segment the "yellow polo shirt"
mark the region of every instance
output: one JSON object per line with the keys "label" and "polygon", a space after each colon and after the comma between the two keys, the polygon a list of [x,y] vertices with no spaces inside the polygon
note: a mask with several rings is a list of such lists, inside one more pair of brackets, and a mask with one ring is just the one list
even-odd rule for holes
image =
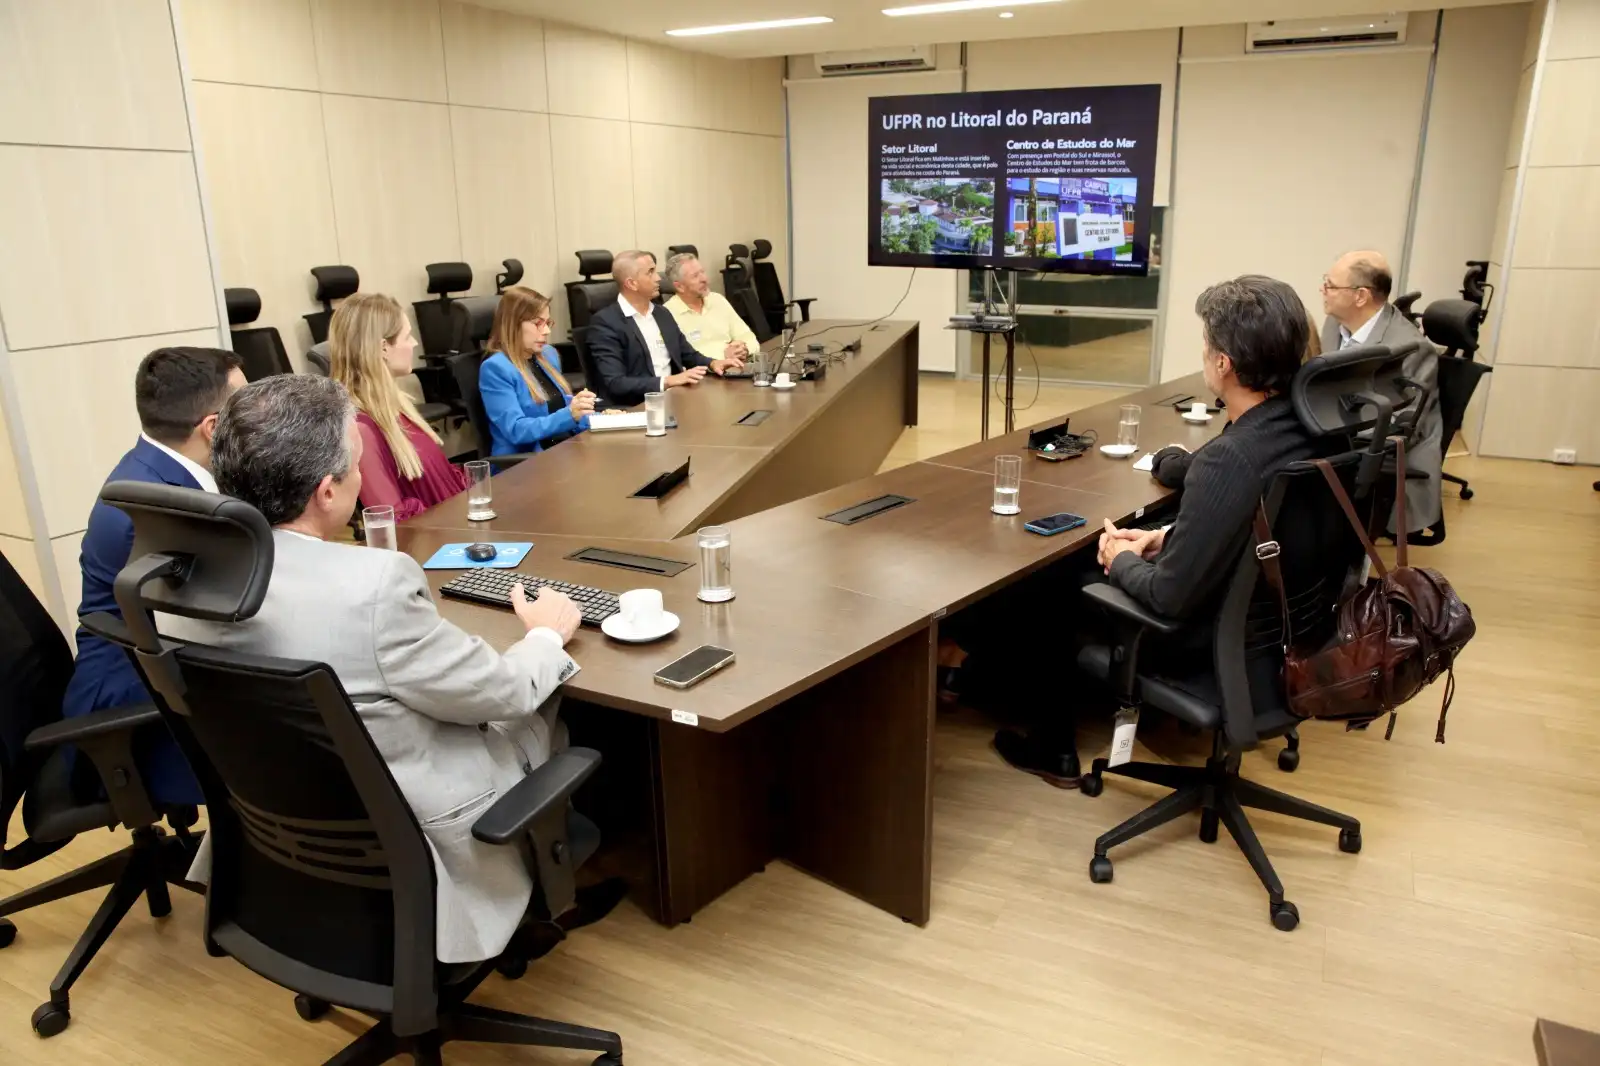
{"label": "yellow polo shirt", "polygon": [[733,341],[742,341],[752,356],[760,350],[760,344],[753,331],[724,296],[713,291],[706,294],[700,313],[692,311],[680,296],[674,295],[664,305],[671,314],[691,345],[709,359],[724,359],[726,346]]}

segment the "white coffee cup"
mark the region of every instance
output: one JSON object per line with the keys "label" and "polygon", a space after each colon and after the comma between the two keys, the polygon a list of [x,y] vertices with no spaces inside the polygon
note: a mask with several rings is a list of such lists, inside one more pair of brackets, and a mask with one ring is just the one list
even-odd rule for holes
{"label": "white coffee cup", "polygon": [[1196,401],[1191,404],[1190,412],[1190,416],[1197,419],[1206,417],[1208,414],[1208,405],[1203,401]]}
{"label": "white coffee cup", "polygon": [[791,375],[787,372],[781,372],[776,375],[774,383],[777,387],[787,387],[791,385]]}
{"label": "white coffee cup", "polygon": [[664,608],[662,593],[655,589],[636,589],[620,594],[619,599],[620,613],[624,622],[632,629],[649,629],[659,624]]}

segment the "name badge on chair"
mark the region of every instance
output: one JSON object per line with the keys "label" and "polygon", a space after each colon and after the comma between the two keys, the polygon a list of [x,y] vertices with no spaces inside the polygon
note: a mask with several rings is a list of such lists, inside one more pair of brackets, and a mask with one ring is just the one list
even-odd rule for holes
{"label": "name badge on chair", "polygon": [[1108,766],[1114,767],[1129,762],[1132,757],[1138,719],[1138,709],[1125,707],[1118,710],[1115,717],[1115,725],[1110,750],[1107,761]]}

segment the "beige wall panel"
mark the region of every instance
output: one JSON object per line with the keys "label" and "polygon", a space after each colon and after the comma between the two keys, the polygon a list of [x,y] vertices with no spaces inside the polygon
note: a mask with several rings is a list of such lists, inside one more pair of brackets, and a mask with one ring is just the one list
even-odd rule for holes
{"label": "beige wall panel", "polygon": [[[724,139],[735,135],[637,122],[630,124],[631,150],[636,164],[632,169],[632,190],[637,246],[653,252],[663,263],[668,245],[694,243],[710,262],[713,270],[720,266],[727,242],[721,238],[740,216],[738,178],[722,169],[731,163],[732,152],[718,153]],[[696,160],[695,167],[662,165],[662,161],[676,158]],[[707,195],[706,174],[718,174],[716,196]]]}
{"label": "beige wall panel", "polygon": [[546,66],[549,91],[549,109],[552,114],[625,120],[629,118],[629,83],[627,45],[624,39],[557,23],[548,23],[544,29]]}
{"label": "beige wall panel", "polygon": [[1244,54],[1246,27],[1241,23],[1199,26],[1185,26],[1182,33],[1182,54],[1186,57],[1214,58]]}
{"label": "beige wall panel", "polygon": [[0,0],[0,141],[123,148],[188,149],[189,139],[176,48],[166,0]]}
{"label": "beige wall panel", "polygon": [[1512,118],[1508,131],[1504,164],[1509,169],[1520,165],[1523,140],[1531,96],[1533,73],[1532,68],[1524,68],[1519,76]]}
{"label": "beige wall panel", "polygon": [[[749,139],[754,143],[747,153],[757,166],[754,184],[758,196],[757,213],[757,228],[751,236],[765,237],[774,245],[770,260],[775,264],[786,294],[791,298],[812,294],[791,292],[789,277],[787,162],[784,139],[761,137]],[[820,315],[827,315],[826,311],[813,308]]]}
{"label": "beige wall panel", "polygon": [[38,564],[34,542],[28,539],[19,539],[0,534],[0,551],[36,597],[49,608],[49,603]]}
{"label": "beige wall panel", "polygon": [[1600,270],[1517,268],[1514,277],[1514,291],[1509,293],[1497,345],[1496,364],[1523,364],[1600,369],[1600,291]]}
{"label": "beige wall panel", "polygon": [[783,82],[785,65],[782,57],[747,60],[742,66],[750,81],[750,91],[744,98],[747,108],[748,125],[742,128],[750,132],[782,138],[785,134],[784,91]]}
{"label": "beige wall panel", "polygon": [[[1397,259],[1404,241],[1429,62],[1428,53],[1373,51],[1300,56],[1272,60],[1189,64],[1183,70],[1182,120],[1177,131],[1174,233],[1161,370],[1164,381],[1196,370],[1201,348],[1199,324],[1191,310],[1198,294],[1210,283],[1244,273],[1264,273],[1294,284],[1314,318],[1322,318],[1318,280],[1340,253],[1354,247],[1376,247]],[[1366,116],[1362,137],[1362,197],[1351,197],[1348,168],[1328,166],[1331,147],[1325,128],[1304,118],[1325,108],[1329,85],[1341,86],[1343,105]]]}
{"label": "beige wall panel", "polygon": [[[5,234],[6,254],[0,257],[0,307],[4,307],[7,342],[12,350],[196,328],[216,324],[216,309],[193,165],[188,153],[144,152],[0,146],[0,234]],[[95,286],[92,300],[81,297],[86,283]]]}
{"label": "beige wall panel", "polygon": [[538,19],[447,0],[441,3],[444,50],[450,103],[543,112],[548,108],[543,24]]}
{"label": "beige wall panel", "polygon": [[449,111],[447,106],[352,97],[324,96],[323,103],[340,259],[360,271],[362,291],[388,292],[405,304],[426,297],[426,263],[460,260],[461,252]]}
{"label": "beige wall panel", "polygon": [[1600,57],[1548,63],[1545,67],[1540,99],[1549,105],[1541,107],[1535,121],[1529,165],[1534,167],[1600,165]]}
{"label": "beige wall panel", "polygon": [[[554,115],[550,116],[556,213],[558,277],[563,281],[578,279],[576,250],[588,248],[604,248],[616,252],[637,244],[634,204],[634,166],[629,123],[599,119]],[[643,162],[640,169],[651,170]]]}
{"label": "beige wall panel", "polygon": [[14,453],[3,407],[0,407],[0,536],[27,538],[33,536],[22,493],[17,461]]}
{"label": "beige wall panel", "polygon": [[1554,60],[1600,57],[1600,4],[1592,0],[1558,0],[1547,59]]}
{"label": "beige wall panel", "polygon": [[82,596],[82,582],[80,556],[83,533],[79,532],[51,540],[50,545],[62,589],[66,618],[60,620],[64,629],[74,630],[76,626],[76,615]]}
{"label": "beige wall panel", "polygon": [[185,40],[187,65],[192,79],[311,90],[318,89],[317,55],[310,0],[181,0],[180,21]]}
{"label": "beige wall panel", "polygon": [[1600,267],[1600,191],[1600,166],[1579,167],[1529,168],[1524,172],[1524,188],[1512,257],[1512,267]]}
{"label": "beige wall panel", "polygon": [[134,397],[134,375],[141,359],[155,348],[178,345],[213,346],[218,342],[214,330],[198,331],[95,343],[31,352],[11,352],[12,371],[45,516],[47,533],[52,538],[84,529],[91,506],[105,478],[122,454],[132,447],[140,431]]}
{"label": "beige wall panel", "polygon": [[686,51],[636,40],[627,40],[626,45],[628,100],[628,115],[633,121],[670,126],[706,126],[696,109],[694,89],[695,57]]}
{"label": "beige wall panel", "polygon": [[[891,75],[792,82],[788,90],[794,227],[794,295],[816,298],[815,314],[833,319],[872,319],[886,314],[905,296],[894,317],[920,321],[920,365],[925,370],[954,371],[956,363],[954,333],[943,328],[957,308],[958,271],[909,270],[867,267],[865,252],[869,223],[866,191],[867,157],[867,101],[870,96],[961,91],[960,70],[910,76]],[[839,340],[850,340],[849,332],[841,332]]]}
{"label": "beige wall panel", "polygon": [[447,97],[439,0],[312,0],[320,87],[325,92],[363,95],[408,100],[445,102]]}
{"label": "beige wall panel", "polygon": [[1147,31],[968,43],[967,91],[1156,83],[1162,86],[1153,202],[1158,205],[1168,204],[1179,34],[1175,28]]}
{"label": "beige wall panel", "polygon": [[253,326],[276,326],[296,367],[310,344],[309,330],[300,316],[321,306],[311,297],[315,285],[309,274],[310,267],[339,262],[322,113],[322,97],[314,93],[197,82],[194,89],[199,135],[203,150],[213,228],[224,286],[256,288],[262,299],[262,316]]}
{"label": "beige wall panel", "polygon": [[1465,261],[1485,258],[1494,243],[1496,214],[1504,178],[1503,146],[1510,136],[1515,89],[1520,77],[1521,34],[1526,24],[1526,4],[1452,9],[1445,12],[1436,63],[1410,260],[1401,289],[1421,291],[1425,302],[1457,294]]}
{"label": "beige wall panel", "polygon": [[1556,448],[1576,448],[1579,463],[1600,463],[1600,422],[1593,415],[1600,402],[1600,369],[1571,369],[1498,364],[1489,379],[1490,395],[1481,444],[1482,455],[1548,460]]}
{"label": "beige wall panel", "polygon": [[1548,0],[1533,0],[1529,14],[1529,20],[1525,37],[1522,64],[1523,69],[1532,69],[1536,64],[1543,26],[1548,6]]}
{"label": "beige wall panel", "polygon": [[558,292],[556,208],[551,169],[549,119],[547,115],[453,106],[450,110],[455,157],[455,175],[459,199],[463,258],[474,267],[474,293],[493,294],[495,275],[506,257],[520,259],[526,271],[522,283],[550,297],[557,316],[564,316],[566,298]]}
{"label": "beige wall panel", "polygon": [[1500,265],[1505,259],[1506,243],[1509,233],[1512,203],[1515,195],[1518,170],[1514,167],[1501,172],[1500,188],[1491,238],[1489,260]]}

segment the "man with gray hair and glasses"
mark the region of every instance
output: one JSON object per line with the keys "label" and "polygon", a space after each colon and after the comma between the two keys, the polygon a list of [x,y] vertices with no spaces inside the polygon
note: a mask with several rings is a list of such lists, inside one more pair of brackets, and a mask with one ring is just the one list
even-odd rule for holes
{"label": "man with gray hair and glasses", "polygon": [[[514,608],[528,633],[502,654],[439,616],[421,566],[406,554],[340,543],[361,491],[361,439],[348,393],[331,378],[279,374],[244,387],[222,407],[212,443],[211,465],[219,490],[258,509],[274,529],[274,559],[265,600],[255,617],[233,623],[174,618],[163,620],[163,632],[180,639],[252,654],[325,663],[335,671],[432,847],[438,887],[437,955],[443,962],[470,962],[495,957],[506,948],[529,906],[533,883],[518,851],[474,840],[470,826],[495,801],[566,742],[558,720],[559,686],[580,669],[563,648],[579,627],[580,614],[568,597],[547,588],[531,599],[514,592]],[[562,924],[574,926],[592,921],[617,901],[579,906]]]}

